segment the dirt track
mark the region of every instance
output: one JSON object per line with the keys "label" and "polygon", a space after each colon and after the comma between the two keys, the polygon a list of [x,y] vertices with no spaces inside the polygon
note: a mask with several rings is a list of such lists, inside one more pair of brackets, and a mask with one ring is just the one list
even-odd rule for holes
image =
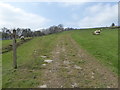
{"label": "dirt track", "polygon": [[72,39],[70,35],[63,35],[59,38],[58,39],[58,43],[57,43],[55,48],[54,49],[51,53],[52,53],[51,58],[54,61],[44,66],[42,78],[42,84],[37,87],[41,87],[42,85],[46,85],[47,88],[91,88],[89,87],[98,88],[117,88],[118,86],[118,77],[113,72],[103,65],[100,62],[90,55],[84,50],[79,47],[76,42]]}

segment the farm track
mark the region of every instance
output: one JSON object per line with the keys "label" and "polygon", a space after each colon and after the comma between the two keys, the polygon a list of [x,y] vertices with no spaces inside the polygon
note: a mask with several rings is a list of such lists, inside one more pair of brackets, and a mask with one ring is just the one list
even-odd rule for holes
{"label": "farm track", "polygon": [[80,48],[76,42],[72,39],[70,35],[63,35],[59,37],[57,41],[58,41],[55,48],[54,49],[51,53],[52,53],[51,58],[54,61],[52,62],[46,66],[44,66],[44,68],[42,71],[42,81],[41,79],[42,84],[37,87],[39,87],[46,84],[47,88],[91,88],[89,87],[98,88],[117,88],[118,86],[118,78],[116,74],[115,74],[105,66],[100,63],[100,62],[90,55],[84,50]]}

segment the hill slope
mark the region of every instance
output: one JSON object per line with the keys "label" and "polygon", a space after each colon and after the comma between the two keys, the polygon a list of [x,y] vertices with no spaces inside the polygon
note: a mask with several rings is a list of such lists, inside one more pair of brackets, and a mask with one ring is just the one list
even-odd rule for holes
{"label": "hill slope", "polygon": [[[73,87],[85,87],[83,88],[92,87],[117,87],[117,74],[111,71],[113,71],[117,72],[117,30],[108,30],[110,31],[105,30],[104,29],[102,35],[96,36],[95,36],[91,34],[92,30],[79,30],[77,31],[72,31],[66,32],[35,38],[32,40],[18,47],[17,52],[18,69],[13,71],[12,66],[12,51],[4,54],[2,55],[3,57],[3,87],[12,87],[16,88],[20,87],[24,88],[31,87],[42,87],[42,85],[45,87],[68,87],[66,88]],[[44,60],[54,60],[50,63],[45,63]],[[109,54],[108,52],[109,49]]]}

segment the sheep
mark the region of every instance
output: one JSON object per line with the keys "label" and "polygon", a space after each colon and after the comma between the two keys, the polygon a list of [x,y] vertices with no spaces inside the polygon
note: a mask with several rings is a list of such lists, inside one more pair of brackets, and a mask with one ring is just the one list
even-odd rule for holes
{"label": "sheep", "polygon": [[93,35],[100,35],[102,29],[98,30],[95,30],[93,33]]}
{"label": "sheep", "polygon": [[20,39],[24,41],[25,40],[24,36],[21,36]]}

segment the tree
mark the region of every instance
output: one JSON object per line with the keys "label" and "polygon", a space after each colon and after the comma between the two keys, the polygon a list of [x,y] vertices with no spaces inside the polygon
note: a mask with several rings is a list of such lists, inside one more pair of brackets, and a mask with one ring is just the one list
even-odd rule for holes
{"label": "tree", "polygon": [[114,27],[115,25],[113,22],[111,26]]}
{"label": "tree", "polygon": [[40,31],[34,31],[34,36],[42,36],[42,32]]}
{"label": "tree", "polygon": [[64,29],[62,24],[57,25],[59,26],[55,26],[55,25],[50,27],[47,29],[49,32],[49,34],[55,33],[62,32]]}
{"label": "tree", "polygon": [[60,32],[64,30],[63,25],[64,24],[60,24],[58,25],[59,31]]}
{"label": "tree", "polygon": [[28,29],[22,29],[22,31],[21,35],[23,35],[25,37],[31,37],[33,33],[32,33],[31,29],[27,28]]}
{"label": "tree", "polygon": [[11,39],[12,38],[11,35],[11,31],[8,29],[4,27],[0,30],[2,30],[2,39]]}
{"label": "tree", "polygon": [[16,34],[19,36],[21,36],[22,32],[22,29],[18,28],[16,30]]}

